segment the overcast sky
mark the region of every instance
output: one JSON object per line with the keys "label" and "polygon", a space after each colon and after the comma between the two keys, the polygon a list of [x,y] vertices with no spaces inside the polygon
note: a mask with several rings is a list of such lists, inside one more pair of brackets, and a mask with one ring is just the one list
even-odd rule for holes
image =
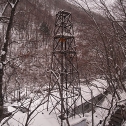
{"label": "overcast sky", "polygon": [[[85,1],[87,1],[88,5],[92,11],[97,12],[100,10],[98,9],[98,5],[100,5],[100,2],[99,2],[100,0],[67,0],[69,2],[73,4],[77,4],[74,1],[75,1],[81,4],[81,6],[83,6],[84,8],[86,8],[86,4],[85,4]],[[107,5],[108,7],[111,7],[111,5],[113,5],[113,4],[115,0],[104,0],[106,5]],[[96,1],[96,3],[94,1]],[[96,4],[97,3],[97,4]]]}

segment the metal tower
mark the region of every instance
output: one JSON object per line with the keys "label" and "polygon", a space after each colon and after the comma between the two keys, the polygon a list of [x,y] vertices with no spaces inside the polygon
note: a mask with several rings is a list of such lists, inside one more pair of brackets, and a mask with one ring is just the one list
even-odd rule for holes
{"label": "metal tower", "polygon": [[64,11],[60,11],[56,14],[55,27],[54,34],[53,49],[52,56],[51,73],[49,89],[48,104],[48,108],[50,105],[50,101],[52,106],[52,111],[49,113],[51,113],[54,109],[56,113],[59,114],[59,118],[61,119],[61,126],[63,126],[63,120],[66,120],[66,122],[68,126],[70,125],[68,119],[70,117],[76,114],[76,110],[75,112],[74,109],[76,106],[77,101],[80,97],[81,95],[81,91],[79,85],[79,76],[77,66],[77,59],[75,42],[73,30],[73,25],[71,21],[71,13]]}

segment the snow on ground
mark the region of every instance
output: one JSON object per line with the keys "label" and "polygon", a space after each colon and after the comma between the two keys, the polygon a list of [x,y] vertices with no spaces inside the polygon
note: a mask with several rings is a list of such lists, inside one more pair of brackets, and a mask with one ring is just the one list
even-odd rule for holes
{"label": "snow on ground", "polygon": [[[51,111],[47,111],[44,107],[43,105],[39,107],[34,113],[31,117],[32,118],[34,118],[29,122],[29,126],[59,126],[59,123],[57,122],[57,118],[55,114],[53,113],[52,112],[49,116],[49,112]],[[7,122],[11,125],[10,126],[24,126],[26,122],[27,117],[27,113],[22,113],[24,112],[18,111],[16,113],[16,109],[12,106],[18,106],[22,105],[16,102],[12,104],[10,104],[12,105],[8,107],[8,111],[10,112],[14,112],[15,113],[13,117],[14,118],[12,118]],[[31,104],[31,108],[30,111],[34,110],[39,103],[41,103],[41,98],[37,100]],[[30,101],[28,98],[23,104],[23,106],[27,107],[29,105]],[[4,119],[1,123],[1,125],[3,124],[2,123],[8,118]],[[2,125],[4,126],[8,126],[7,124]]]}
{"label": "snow on ground", "polygon": [[[35,116],[35,118],[33,118],[29,124],[29,126],[59,126],[58,121],[57,123],[56,115],[54,114],[49,115],[49,112],[45,111],[41,112],[36,111],[33,115],[32,117]],[[9,126],[21,126],[25,125],[26,120],[27,118],[27,114],[25,113],[23,113],[19,111],[13,116],[14,117],[7,122],[11,125]],[[13,111],[11,110],[13,110],[12,106],[11,109],[9,106],[9,110]],[[4,126],[8,126],[6,123]]]}
{"label": "snow on ground", "polygon": [[[38,95],[31,93],[29,95],[29,99],[25,99],[20,102],[15,102],[12,104],[7,103],[8,109],[8,111],[13,112],[13,114],[16,111],[16,113],[14,115],[10,120],[9,118],[8,124],[10,124],[10,126],[24,126],[27,118],[27,113],[22,113],[21,111],[17,111],[13,106],[23,106],[27,108],[28,108],[29,104],[30,105],[29,109],[30,111],[34,110],[37,106],[38,105],[47,100],[42,101],[44,95],[38,94]],[[47,102],[39,107],[38,107],[34,113],[31,117],[31,121],[29,122],[29,126],[60,126],[60,120],[55,113],[55,111],[54,111],[50,114],[49,114],[51,110],[51,105],[48,112],[47,109]],[[83,84],[83,86],[81,83],[81,89],[83,97],[87,100],[90,100],[91,96],[91,89],[93,93],[93,96],[97,96],[99,94],[104,92],[104,89],[102,89],[107,87],[107,84],[105,80],[98,79],[93,81],[92,80],[91,86],[90,84],[88,88],[88,86]],[[86,113],[84,117],[80,118],[79,116],[75,116],[75,118],[70,118],[69,120],[71,125],[76,124],[78,121],[87,120],[88,126],[91,126],[92,124],[92,116],[91,111],[90,113]],[[107,110],[101,109],[102,108],[97,108],[95,113],[94,114],[95,125],[99,123],[100,120],[104,120],[103,119],[107,113]],[[108,108],[108,103],[106,99],[102,104],[103,107]],[[1,124],[8,118],[6,118],[1,122]],[[8,126],[7,123],[2,126],[7,126]],[[30,104],[31,98],[32,100],[31,106]],[[78,99],[78,104],[80,104],[80,102]],[[111,97],[109,96],[108,98],[110,99]],[[24,92],[22,92],[23,94],[24,97]],[[89,88],[90,86],[90,90]],[[67,124],[65,125],[67,126]]]}
{"label": "snow on ground", "polygon": [[[81,91],[82,95],[86,101],[90,100],[92,96],[91,97],[91,92],[92,90],[93,97],[94,97],[104,92],[105,90],[108,86],[106,81],[104,80],[99,79],[92,81],[90,85],[82,85],[81,83]],[[81,103],[81,99],[79,99],[77,105],[80,105]]]}
{"label": "snow on ground", "polygon": [[85,117],[79,118],[79,116],[74,117],[77,119],[73,119],[71,118],[69,119],[70,123],[71,126],[73,126],[79,123],[80,122],[84,121],[83,125],[86,126],[87,126],[87,122]]}
{"label": "snow on ground", "polygon": [[[94,121],[95,125],[98,124],[100,120],[104,120],[107,114],[108,114],[108,110],[104,109],[103,108],[105,108],[109,109],[110,107],[110,105],[108,101],[111,101],[112,98],[111,95],[108,95],[100,106],[104,107],[102,108],[97,108],[95,110],[94,117],[95,123]],[[91,115],[91,112],[90,113]],[[89,122],[92,123],[90,125],[93,123]],[[99,126],[100,126],[100,125],[99,124]]]}

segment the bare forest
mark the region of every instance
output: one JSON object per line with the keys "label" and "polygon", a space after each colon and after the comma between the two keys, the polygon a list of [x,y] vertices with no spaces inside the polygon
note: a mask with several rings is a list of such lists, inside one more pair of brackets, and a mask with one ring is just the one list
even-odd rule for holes
{"label": "bare forest", "polygon": [[[125,99],[126,91],[126,38],[126,4],[125,0],[114,0],[111,4],[106,0],[33,0],[0,0],[0,125],[3,126],[27,126],[40,126],[34,123],[34,121],[40,113],[44,115],[45,109],[50,110],[49,115],[54,114],[56,115],[56,123],[51,125],[60,126],[82,126],[78,124],[72,124],[71,118],[76,118],[76,114],[85,119],[88,112],[91,118],[89,122],[82,125],[84,126],[126,126],[126,97]],[[69,44],[65,47],[69,46],[68,50],[59,54],[56,54],[59,50],[58,44],[54,45],[57,40],[58,33],[56,21],[61,19],[55,17],[61,12],[71,15],[70,22],[68,21],[69,28],[67,31],[67,36],[64,40],[63,36],[58,41],[66,43],[67,38],[69,43],[74,41],[71,36],[75,37],[75,45]],[[25,117],[19,117],[21,118],[26,118],[17,120],[15,116],[19,111],[23,111],[25,113]],[[115,117],[116,109],[121,111],[119,116],[123,118],[114,121]],[[91,99],[86,99],[83,89],[90,92]],[[98,116],[99,108],[102,112],[105,110],[104,115]],[[39,121],[44,123],[39,125],[43,126],[48,125],[41,119]],[[87,111],[86,105],[91,105],[91,110]],[[8,106],[14,109],[13,111],[9,111]],[[70,104],[69,97],[74,101]],[[86,108],[80,110],[80,106]],[[71,74],[67,72],[73,70]],[[99,94],[95,95],[94,94],[99,91]],[[12,119],[13,119],[17,122],[13,123]],[[69,37],[69,33],[73,33]],[[71,54],[67,55],[67,51]],[[53,106],[51,110],[49,106]],[[60,93],[57,96],[56,92]],[[68,61],[63,61],[67,59],[68,57]],[[65,58],[63,59],[62,53]],[[79,96],[80,98],[80,104],[79,101]],[[79,83],[79,88],[77,83]]]}

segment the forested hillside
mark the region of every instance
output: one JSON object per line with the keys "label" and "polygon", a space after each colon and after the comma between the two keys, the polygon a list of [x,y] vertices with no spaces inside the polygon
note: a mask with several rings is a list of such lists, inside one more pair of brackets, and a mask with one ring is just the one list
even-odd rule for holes
{"label": "forested hillside", "polygon": [[[48,79],[48,73],[50,62],[51,53],[52,49],[53,35],[55,15],[59,10],[64,10],[68,11],[72,13],[72,19],[74,26],[74,30],[77,44],[78,56],[78,61],[80,70],[79,72],[83,79],[86,72],[87,75],[90,74],[93,76],[96,76],[95,69],[94,67],[91,68],[90,62],[94,62],[92,58],[96,58],[92,54],[93,48],[91,47],[94,47],[91,43],[95,44],[93,38],[97,36],[96,30],[91,28],[93,27],[91,26],[95,27],[93,22],[88,15],[81,10],[79,9],[75,6],[70,4],[65,1],[56,0],[48,1],[40,0],[42,1],[37,1],[21,0],[16,8],[16,12],[14,18],[13,25],[11,31],[11,37],[9,41],[8,52],[7,56],[6,73],[5,75],[7,76],[6,83],[11,87],[13,82],[13,86],[20,84],[23,86],[28,85],[44,85]],[[99,23],[100,24],[102,24],[107,21],[102,16],[95,14],[94,14]],[[10,14],[10,6],[8,6],[3,14],[3,15],[8,17]],[[1,39],[4,44],[4,34],[6,34],[5,30],[7,26],[8,25],[4,24],[2,29],[5,33],[1,33],[2,35]],[[4,3],[0,5],[5,7]],[[18,83],[16,79],[16,78],[18,78]],[[94,33],[96,34],[94,37]]]}
{"label": "forested hillside", "polygon": [[98,8],[101,13],[97,13],[92,11],[86,2],[82,1],[85,4],[86,8],[80,4],[76,0],[72,0],[77,4],[70,3],[64,0],[0,0],[0,55],[1,56],[0,60],[0,106],[2,106],[4,101],[5,103],[10,102],[19,101],[22,99],[21,94],[25,89],[31,90],[31,92],[37,92],[42,93],[41,89],[49,84],[50,80],[50,76],[52,51],[53,47],[52,46],[54,40],[55,16],[58,11],[63,10],[70,12],[72,15],[72,20],[75,38],[77,55],[78,69],[80,80],[83,80],[84,83],[89,83],[93,80],[99,78],[107,81],[109,88],[109,92],[115,97],[119,100],[121,100],[120,92],[126,92],[125,83],[125,72],[126,44],[126,34],[126,28],[125,24],[126,16],[126,11],[125,9],[126,3],[117,1],[110,8],[105,4],[104,0],[99,3],[95,2]]}

